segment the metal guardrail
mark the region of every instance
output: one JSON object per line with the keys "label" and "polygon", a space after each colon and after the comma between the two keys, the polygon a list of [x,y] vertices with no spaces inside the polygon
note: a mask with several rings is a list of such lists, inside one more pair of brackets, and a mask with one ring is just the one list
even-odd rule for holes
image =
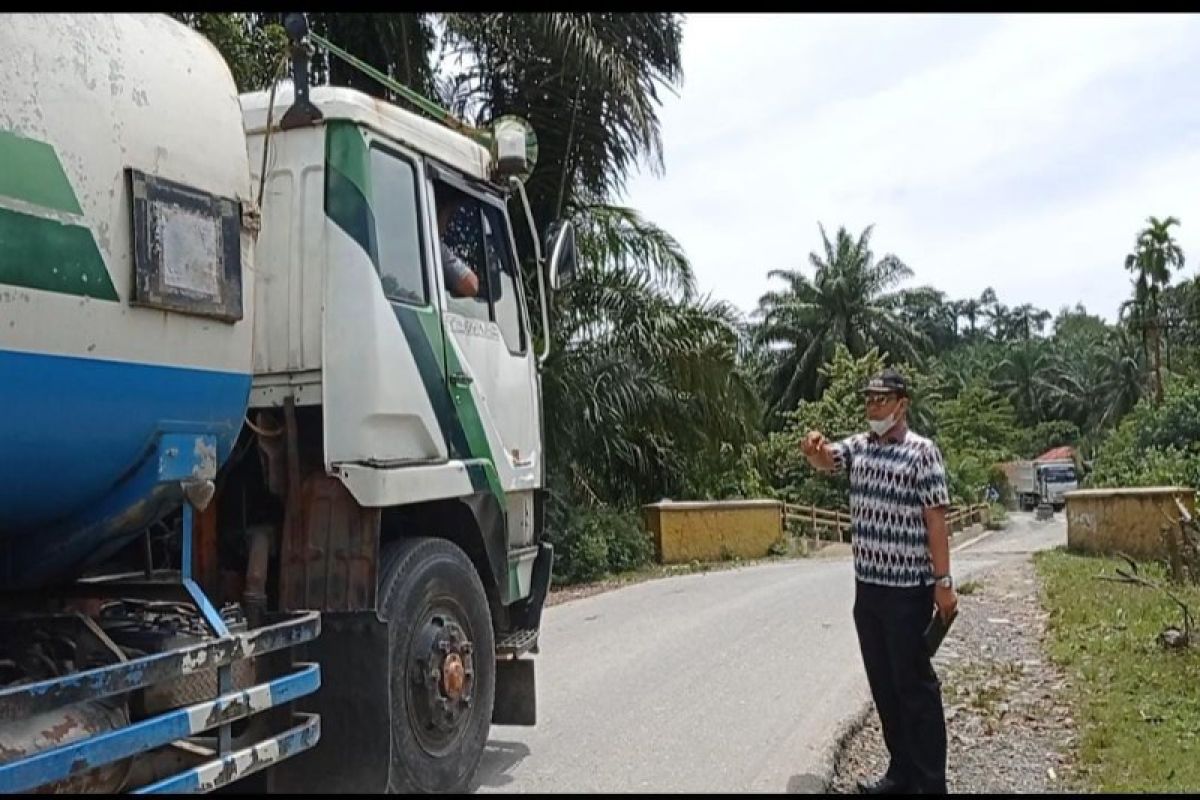
{"label": "metal guardrail", "polygon": [[785,503],[782,511],[785,523],[797,522],[807,525],[811,531],[815,534],[822,530],[832,530],[837,532],[839,542],[844,541],[843,534],[850,532],[851,518],[848,512],[820,508],[814,505],[808,506]]}
{"label": "metal guardrail", "polygon": [[986,502],[963,507],[952,507],[947,516],[947,526],[951,532],[961,529],[964,524],[986,523],[989,518],[989,506]]}
{"label": "metal guardrail", "polygon": [[[845,534],[849,532],[851,527],[851,517],[847,511],[820,508],[814,505],[785,504],[782,511],[785,523],[796,522],[807,526],[815,535],[821,531],[836,531],[839,542],[845,542]],[[947,514],[947,528],[952,533],[962,529],[966,524],[983,523],[987,521],[989,505],[984,502],[968,506],[951,506]]]}

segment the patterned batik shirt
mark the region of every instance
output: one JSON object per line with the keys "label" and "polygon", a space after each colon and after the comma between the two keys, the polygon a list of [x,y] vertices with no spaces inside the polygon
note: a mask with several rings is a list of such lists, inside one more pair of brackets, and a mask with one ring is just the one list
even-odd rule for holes
{"label": "patterned batik shirt", "polygon": [[932,441],[906,429],[883,439],[872,433],[856,434],[831,445],[835,470],[849,470],[852,546],[856,576],[859,581],[893,587],[910,587],[933,584],[934,578],[923,509],[949,505],[947,477],[939,449]]}

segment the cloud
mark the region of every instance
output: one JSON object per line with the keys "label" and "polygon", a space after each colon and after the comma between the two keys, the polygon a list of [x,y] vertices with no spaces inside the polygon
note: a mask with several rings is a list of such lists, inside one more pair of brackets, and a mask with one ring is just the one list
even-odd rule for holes
{"label": "cloud", "polygon": [[973,296],[992,285],[1007,304],[1031,303],[1051,310],[1080,301],[1112,319],[1130,284],[1121,264],[1146,216],[1175,214],[1185,223],[1177,235],[1186,252],[1200,258],[1200,217],[1190,218],[1200,162],[1200,107],[1191,101],[1192,76],[1200,73],[1200,20],[1193,16],[1055,16],[911,15],[907,16],[691,15],[683,36],[685,83],[678,99],[668,97],[662,112],[666,175],[658,179],[643,173],[630,182],[626,200],[677,237],[695,264],[700,288],[749,312],[766,287],[768,269],[800,267],[819,244],[817,222],[857,230],[875,223],[874,248],[901,256],[917,273],[913,284],[932,284],[956,297]]}

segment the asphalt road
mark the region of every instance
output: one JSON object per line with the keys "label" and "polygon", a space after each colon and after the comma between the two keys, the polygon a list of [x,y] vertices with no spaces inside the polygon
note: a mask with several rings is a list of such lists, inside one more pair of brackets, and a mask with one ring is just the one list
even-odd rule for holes
{"label": "asphalt road", "polygon": [[[526,792],[820,792],[832,764],[832,751],[839,731],[861,711],[869,697],[852,621],[853,575],[849,557],[805,559],[652,581],[551,607],[543,618],[542,653],[538,656],[539,722],[535,728],[493,727],[477,780],[479,791]],[[1013,514],[1007,529],[977,537],[960,533],[953,544],[952,568],[959,582],[1007,560],[1066,543],[1063,514],[1041,523],[1028,514]]]}

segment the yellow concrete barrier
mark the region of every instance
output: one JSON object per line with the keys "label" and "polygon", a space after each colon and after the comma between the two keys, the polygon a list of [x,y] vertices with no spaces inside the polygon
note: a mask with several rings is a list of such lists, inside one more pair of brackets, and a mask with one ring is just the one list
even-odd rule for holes
{"label": "yellow concrete barrier", "polygon": [[771,546],[783,537],[783,508],[780,502],[772,500],[740,500],[712,502],[680,502],[664,501],[642,507],[645,524],[654,542],[659,563],[667,564],[700,561],[717,561],[727,557],[756,558],[766,556]]}
{"label": "yellow concrete barrier", "polygon": [[1180,517],[1174,498],[1178,497],[1190,513],[1195,513],[1195,492],[1192,488],[1170,486],[1079,490],[1065,494],[1066,506],[1068,549],[1074,552],[1110,555],[1120,551],[1138,560],[1150,560],[1166,557],[1166,551],[1161,532],[1168,519],[1176,520]]}

